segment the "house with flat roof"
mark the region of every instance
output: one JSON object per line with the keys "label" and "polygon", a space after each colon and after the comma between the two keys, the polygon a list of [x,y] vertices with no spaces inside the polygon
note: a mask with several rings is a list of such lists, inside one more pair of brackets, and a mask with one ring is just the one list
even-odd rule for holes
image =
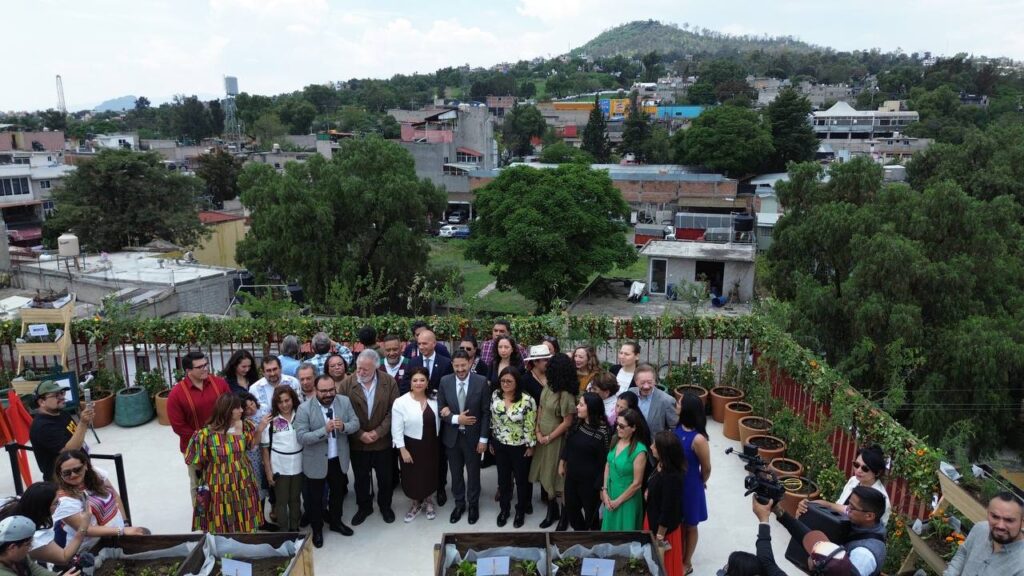
{"label": "house with flat roof", "polygon": [[755,245],[751,243],[728,242],[724,243],[678,240],[653,240],[640,250],[640,255],[648,257],[648,290],[653,295],[664,295],[672,287],[682,286],[686,283],[707,283],[712,294],[720,296],[728,296],[733,293],[737,294],[740,302],[750,302],[753,297],[754,273],[756,254]]}
{"label": "house with flat roof", "polygon": [[888,103],[876,110],[858,111],[845,102],[840,101],[827,110],[812,112],[812,128],[819,139],[832,140],[876,139],[894,136],[919,120],[919,112],[903,110]]}
{"label": "house with flat roof", "polygon": [[51,191],[61,185],[62,180],[77,168],[63,163],[63,152],[51,152],[1,151],[0,156],[0,216],[6,224],[9,245],[27,247],[36,246],[41,242],[43,221],[53,209]]}

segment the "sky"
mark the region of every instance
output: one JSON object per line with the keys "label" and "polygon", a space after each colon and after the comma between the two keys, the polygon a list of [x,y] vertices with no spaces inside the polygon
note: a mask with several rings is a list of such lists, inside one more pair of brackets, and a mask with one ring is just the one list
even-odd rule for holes
{"label": "sky", "polygon": [[612,27],[633,20],[654,19],[735,34],[791,35],[804,41],[841,50],[876,48],[951,55],[959,52],[1024,59],[1024,3],[1019,0],[904,0],[865,4],[795,0],[646,0],[639,2],[600,0],[357,0],[4,0],[0,5],[5,51],[0,98],[0,111],[34,110],[57,107],[55,76],[61,75],[69,110],[89,109],[106,99],[127,95],[144,96],[155,102],[168,100],[175,94],[196,94],[205,99],[223,95],[223,75],[237,76],[241,91],[270,95],[302,89],[304,85],[366,77],[385,78],[397,73],[430,72],[448,66],[483,66],[562,54]]}

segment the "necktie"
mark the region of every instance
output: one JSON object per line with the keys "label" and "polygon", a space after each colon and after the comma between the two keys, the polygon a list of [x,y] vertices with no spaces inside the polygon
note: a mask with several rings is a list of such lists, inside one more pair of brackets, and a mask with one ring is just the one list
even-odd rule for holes
{"label": "necktie", "polygon": [[466,392],[466,383],[463,381],[459,381],[458,394],[459,407],[460,413],[465,410]]}
{"label": "necktie", "polygon": [[425,366],[428,372],[428,378],[433,375],[432,374],[432,359],[430,359],[424,358],[424,360]]}

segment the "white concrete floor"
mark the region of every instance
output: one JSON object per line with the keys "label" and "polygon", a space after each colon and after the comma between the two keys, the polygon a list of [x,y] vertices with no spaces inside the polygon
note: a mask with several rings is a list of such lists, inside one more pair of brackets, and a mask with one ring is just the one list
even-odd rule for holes
{"label": "white concrete floor", "polygon": [[[316,572],[321,575],[350,574],[359,576],[433,574],[433,545],[440,542],[445,532],[497,532],[496,519],[498,507],[492,498],[497,485],[495,467],[483,471],[480,521],[472,527],[464,518],[456,525],[449,524],[452,502],[439,509],[436,520],[429,521],[422,515],[409,525],[401,520],[411,503],[398,488],[394,497],[395,524],[386,525],[376,511],[349,539],[326,530],[324,548],[315,551]],[[169,428],[159,425],[155,420],[141,427],[126,429],[113,425],[97,430],[101,441],[98,445],[90,433],[89,442],[93,454],[121,453],[124,457],[131,511],[135,525],[148,527],[155,533],[167,534],[189,532],[192,512],[185,469],[178,450],[178,441]],[[694,558],[695,576],[712,575],[724,565],[729,554],[736,549],[753,552],[758,524],[751,511],[750,499],[742,497],[744,472],[740,459],[723,454],[726,448],[739,446],[721,436],[721,425],[709,421],[712,453],[712,473],[708,484],[709,520],[700,525],[700,539]],[[784,528],[772,520],[773,546],[777,562],[787,573],[798,574],[798,570],[782,557],[790,539]],[[521,530],[537,531],[545,509],[539,500],[539,490],[535,490],[535,511]],[[0,495],[10,495],[15,491],[7,462],[0,473]],[[348,524],[355,511],[354,493],[345,500],[345,520]],[[113,462],[99,460],[97,465],[114,474]],[[30,454],[34,480],[40,477]],[[502,531],[512,529],[510,523]]]}

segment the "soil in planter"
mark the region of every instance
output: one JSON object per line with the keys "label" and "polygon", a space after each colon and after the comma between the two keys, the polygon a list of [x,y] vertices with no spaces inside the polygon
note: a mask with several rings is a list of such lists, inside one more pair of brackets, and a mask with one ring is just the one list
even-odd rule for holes
{"label": "soil in planter", "polygon": [[800,467],[798,465],[792,462],[785,460],[779,460],[774,461],[771,465],[773,466],[781,472],[788,473],[797,471]]}
{"label": "soil in planter", "polygon": [[[787,492],[797,496],[808,496],[817,491],[817,487],[810,483],[800,480],[799,485],[796,489],[790,489],[787,484]],[[783,464],[787,466],[791,466],[791,464],[787,462],[781,462],[774,465],[779,468],[778,464]],[[787,480],[791,482],[796,479],[788,478],[783,481]]]}
{"label": "soil in planter", "polygon": [[[643,558],[631,559],[617,556],[612,558],[615,562],[613,576],[650,576],[651,574],[646,562]],[[580,576],[582,568],[582,559],[576,559],[579,561],[569,566],[560,567],[558,571],[559,576]]]}
{"label": "soil in planter", "polygon": [[[280,576],[286,571],[291,559],[283,557],[267,558],[253,560],[242,558],[235,558],[235,560],[246,562],[252,564],[252,576]],[[221,562],[218,560],[210,576],[234,576],[230,574],[224,575],[221,570]]]}
{"label": "soil in planter", "polygon": [[766,419],[754,417],[755,418],[749,418],[743,421],[743,426],[756,430],[766,430],[770,427],[769,423]]}
{"label": "soil in planter", "polygon": [[762,436],[756,438],[748,439],[748,443],[755,446],[760,449],[770,450],[774,450],[782,448],[784,444],[778,440],[771,437]]}
{"label": "soil in planter", "polygon": [[101,567],[95,570],[94,576],[171,576],[177,573],[181,563],[181,559],[155,559],[153,560],[106,560]]}
{"label": "soil in planter", "polygon": [[952,543],[946,542],[937,537],[935,534],[930,534],[926,537],[922,537],[922,539],[927,546],[941,558],[947,562],[952,556]]}
{"label": "soil in planter", "polygon": [[738,397],[742,395],[742,393],[740,390],[730,387],[719,387],[714,389],[715,393],[716,394],[722,397],[726,397],[730,398],[734,397]]}

